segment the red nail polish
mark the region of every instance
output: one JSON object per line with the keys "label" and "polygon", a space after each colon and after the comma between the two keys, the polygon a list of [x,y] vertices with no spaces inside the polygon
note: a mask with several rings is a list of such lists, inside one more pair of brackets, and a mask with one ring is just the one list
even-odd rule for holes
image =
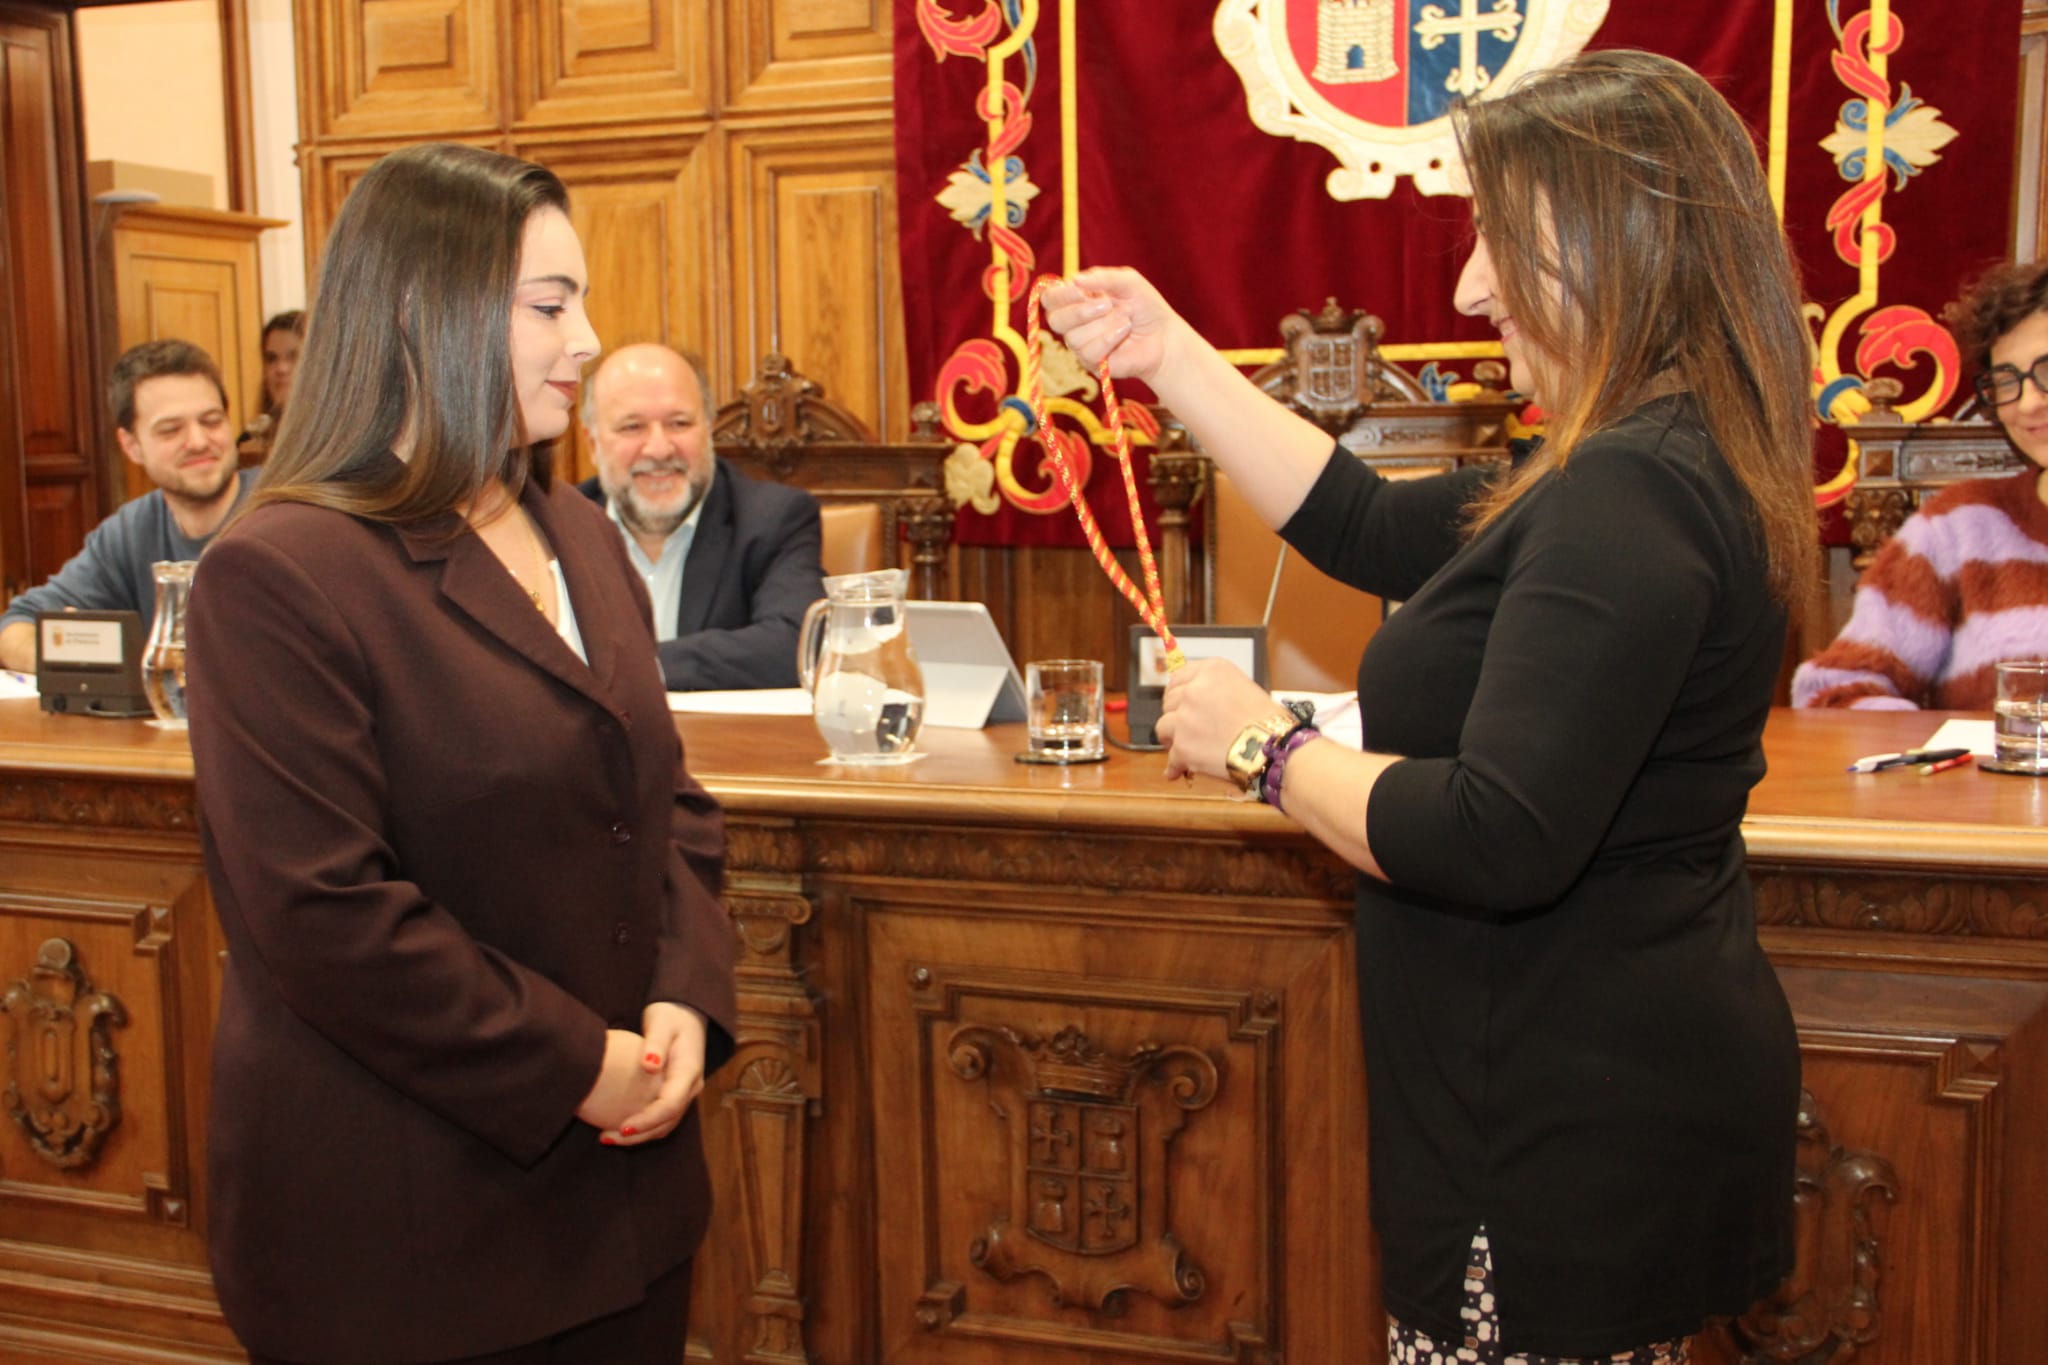
{"label": "red nail polish", "polygon": [[650,1052],[645,1056],[645,1061],[649,1064],[659,1064],[661,1059],[658,1053]]}
{"label": "red nail polish", "polygon": [[636,1134],[636,1129],[629,1126],[620,1128],[621,1134],[630,1136]]}
{"label": "red nail polish", "polygon": [[615,1139],[607,1135],[601,1135],[600,1140],[601,1144],[606,1145],[616,1145]]}

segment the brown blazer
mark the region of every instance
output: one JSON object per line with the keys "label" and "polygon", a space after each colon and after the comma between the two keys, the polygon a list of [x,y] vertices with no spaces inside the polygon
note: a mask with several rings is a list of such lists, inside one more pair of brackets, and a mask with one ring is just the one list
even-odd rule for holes
{"label": "brown blazer", "polygon": [[405,531],[302,505],[268,505],[246,516],[211,545],[195,578],[189,629],[190,726],[210,882],[230,950],[214,1054],[208,1220],[214,1276],[230,1325],[254,1353],[310,1362],[441,1360],[516,1346],[635,1303],[645,1283],[694,1253],[708,1217],[709,1193],[695,1114],[665,1142],[611,1149],[572,1115],[597,1076],[606,1027],[636,1028],[649,1001],[683,1001],[711,1019],[711,1066],[732,1052],[734,935],[719,900],[724,831],[718,806],[686,773],[655,660],[648,601],[614,526],[570,485],[522,498],[561,560],[590,664],[580,662],[497,559],[457,520]]}

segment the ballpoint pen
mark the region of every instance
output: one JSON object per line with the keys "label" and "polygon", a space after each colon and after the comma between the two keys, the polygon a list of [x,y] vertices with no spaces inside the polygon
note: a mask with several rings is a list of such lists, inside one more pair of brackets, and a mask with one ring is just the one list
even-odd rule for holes
{"label": "ballpoint pen", "polygon": [[1847,767],[1849,772],[1868,773],[1892,768],[1935,763],[1969,755],[1971,751],[1965,748],[1944,748],[1942,749],[1912,750],[1899,753],[1872,755],[1857,759]]}
{"label": "ballpoint pen", "polygon": [[1958,756],[1923,764],[1918,769],[1919,774],[1923,776],[1934,774],[1971,763],[1974,759],[1974,753],[1966,752]]}

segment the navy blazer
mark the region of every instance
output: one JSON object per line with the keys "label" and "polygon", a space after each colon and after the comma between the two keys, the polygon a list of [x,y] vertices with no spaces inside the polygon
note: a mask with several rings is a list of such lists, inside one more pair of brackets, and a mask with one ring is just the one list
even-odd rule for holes
{"label": "navy blazer", "polygon": [[[807,608],[822,596],[821,525],[817,501],[807,491],[747,477],[721,457],[685,562],[680,600],[675,604],[677,636],[656,646],[666,686],[674,691],[796,687],[799,682],[796,656],[798,631]],[[585,495],[602,506],[606,500],[597,477],[578,485]]]}
{"label": "navy blazer", "polygon": [[608,1027],[639,1030],[642,1009],[657,999],[691,1004],[710,1019],[708,1065],[729,1056],[736,1031],[732,927],[720,901],[724,825],[716,803],[687,773],[652,654],[648,599],[613,525],[565,484],[521,498],[560,561],[589,662],[579,660],[487,546],[455,517],[402,529],[303,504],[264,505],[217,536],[197,570],[189,618],[190,730],[209,883],[229,949],[215,1038],[207,1206],[213,1275],[230,1326],[255,1354],[333,1364],[453,1359],[524,1344],[636,1303],[646,1283],[694,1253],[711,1199],[695,1107],[668,1139],[613,1148],[573,1115],[597,1076]]}

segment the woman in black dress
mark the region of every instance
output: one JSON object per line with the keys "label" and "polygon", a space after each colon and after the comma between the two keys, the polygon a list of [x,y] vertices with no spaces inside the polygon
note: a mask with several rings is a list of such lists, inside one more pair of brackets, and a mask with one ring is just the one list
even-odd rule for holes
{"label": "woman in black dress", "polygon": [[1585,54],[1458,115],[1476,238],[1455,302],[1498,328],[1516,388],[1548,410],[1548,439],[1513,471],[1390,483],[1254,388],[1131,271],[1092,270],[1047,295],[1048,320],[1083,361],[1146,380],[1286,540],[1333,577],[1406,604],[1375,634],[1358,673],[1366,753],[1319,740],[1238,671],[1216,660],[1189,665],[1170,681],[1160,728],[1171,774],[1233,776],[1360,869],[1356,931],[1368,1066],[1373,1204],[1394,1362],[1681,1361],[1705,1317],[1742,1312],[1789,1271],[1799,1054],[1787,1002],[1758,944],[1739,829],[1791,616],[1808,597],[1813,550],[1804,330],[1793,268],[1747,128],[1709,85],[1682,65],[1643,53]]}

